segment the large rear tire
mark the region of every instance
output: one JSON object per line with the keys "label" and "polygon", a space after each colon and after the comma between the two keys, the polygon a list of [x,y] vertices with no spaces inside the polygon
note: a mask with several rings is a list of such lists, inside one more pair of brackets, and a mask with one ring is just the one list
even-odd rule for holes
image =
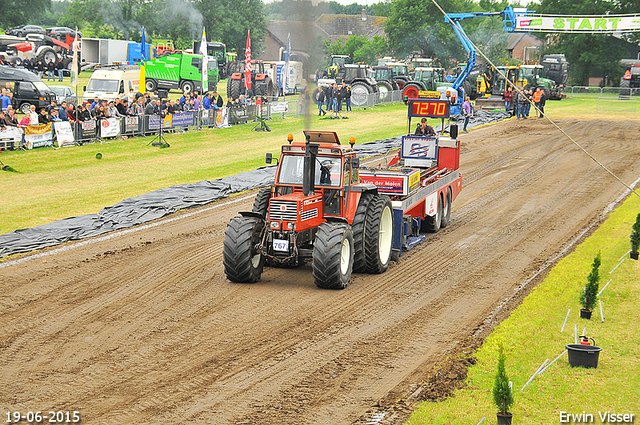
{"label": "large rear tire", "polygon": [[225,233],[223,253],[223,262],[226,276],[230,281],[238,283],[253,283],[259,280],[262,274],[265,260],[263,255],[257,249],[261,241],[261,236],[264,226],[264,221],[254,217],[236,217],[231,220],[227,227]]}
{"label": "large rear tire", "polygon": [[422,221],[421,227],[421,231],[424,232],[435,233],[439,231],[441,227],[443,214],[443,206],[442,198],[440,195],[438,198],[437,213],[433,216],[426,216]]}
{"label": "large rear tire", "polygon": [[241,92],[242,86],[242,80],[240,79],[232,79],[228,81],[227,94],[228,97],[234,100],[239,98]]}
{"label": "large rear tire", "polygon": [[57,60],[57,55],[54,49],[48,46],[43,48],[42,49],[36,57],[37,61],[42,61],[45,65],[52,61],[55,63]]}
{"label": "large rear tire", "polygon": [[369,95],[371,92],[370,86],[366,84],[362,83],[354,83],[351,87],[351,104],[356,107],[367,106],[369,99]]}
{"label": "large rear tire", "polygon": [[320,225],[315,236],[313,252],[313,275],[316,286],[325,289],[344,289],[348,284],[350,280],[352,271],[353,263],[354,244],[352,230],[348,225],[341,223],[333,223],[327,222]]}
{"label": "large rear tire", "polygon": [[354,241],[354,260],[353,271],[357,273],[362,273],[366,271],[365,259],[364,255],[365,247],[364,231],[366,224],[367,211],[374,194],[370,192],[364,192],[361,197],[357,207],[353,222],[352,229]]}
{"label": "large rear tire", "polygon": [[408,99],[417,99],[418,97],[419,91],[423,90],[423,88],[417,84],[415,83],[409,83],[404,86],[404,87],[402,96],[404,100],[405,95]]}
{"label": "large rear tire", "polygon": [[147,92],[153,92],[157,90],[157,84],[156,80],[152,79],[145,79],[145,88]]}
{"label": "large rear tire", "polygon": [[630,80],[625,80],[624,77],[621,77],[620,84],[619,99],[625,100],[629,99],[631,95]]}
{"label": "large rear tire", "polygon": [[391,94],[393,90],[393,85],[386,81],[378,81],[377,83],[379,95],[379,100],[384,102],[390,100]]}
{"label": "large rear tire", "polygon": [[450,220],[451,213],[452,195],[451,190],[449,187],[447,190],[446,199],[444,205],[444,210],[442,215],[441,228],[444,228],[449,224]]}
{"label": "large rear tire", "polygon": [[367,213],[364,235],[365,257],[366,271],[369,273],[379,274],[385,272],[389,265],[391,259],[393,232],[393,212],[390,198],[386,196],[376,196],[371,201]]}

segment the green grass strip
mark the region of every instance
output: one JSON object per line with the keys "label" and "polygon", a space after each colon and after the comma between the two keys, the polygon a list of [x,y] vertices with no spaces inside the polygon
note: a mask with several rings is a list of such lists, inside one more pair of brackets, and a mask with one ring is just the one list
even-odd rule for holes
{"label": "green grass strip", "polygon": [[[442,402],[424,402],[412,415],[406,424],[477,424],[485,416],[488,424],[496,423],[496,409],[492,403],[492,391],[497,365],[498,344],[503,342],[507,356],[506,371],[513,384],[515,403],[512,409],[514,424],[561,424],[561,412],[578,415],[584,413],[593,415],[594,423],[601,423],[598,413],[635,414],[635,424],[640,414],[640,344],[638,344],[640,316],[638,301],[640,297],[640,262],[631,260],[625,254],[630,248],[629,237],[633,223],[640,209],[640,200],[632,196],[613,212],[601,226],[569,255],[561,260],[514,312],[495,329],[476,353],[477,363],[470,367],[464,388],[455,391],[454,396]],[[530,383],[522,393],[521,388],[546,359],[553,360],[565,349],[565,345],[573,343],[575,323],[580,335],[586,326],[588,336],[595,338],[597,345],[602,348],[597,369],[571,368],[566,354]],[[591,320],[580,319],[578,297],[585,284],[594,257],[600,250],[602,254],[600,289],[612,278],[614,279],[598,298],[603,302],[605,322],[601,322],[599,307],[595,309]],[[571,311],[564,332],[560,332],[569,307]],[[624,255],[626,260],[610,274]]]}

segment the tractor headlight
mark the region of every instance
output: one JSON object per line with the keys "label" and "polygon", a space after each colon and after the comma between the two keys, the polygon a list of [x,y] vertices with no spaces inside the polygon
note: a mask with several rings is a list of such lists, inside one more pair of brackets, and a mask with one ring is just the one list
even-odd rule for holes
{"label": "tractor headlight", "polygon": [[295,223],[291,222],[289,222],[288,224],[287,222],[286,228],[287,226],[287,230],[291,230],[295,229]]}
{"label": "tractor headlight", "polygon": [[280,227],[280,223],[277,221],[274,221],[270,222],[270,228],[273,229],[279,229]]}

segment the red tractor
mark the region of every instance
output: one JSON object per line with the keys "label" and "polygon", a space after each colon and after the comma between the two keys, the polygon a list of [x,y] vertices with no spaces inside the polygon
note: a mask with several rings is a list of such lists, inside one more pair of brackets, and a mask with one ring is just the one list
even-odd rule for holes
{"label": "red tractor", "polygon": [[[227,279],[240,283],[253,283],[260,279],[265,264],[284,267],[295,267],[308,259],[312,260],[314,281],[319,288],[340,289],[347,287],[352,272],[381,273],[386,271],[391,260],[400,256],[406,250],[425,240],[420,231],[435,232],[449,223],[452,202],[460,191],[462,178],[459,168],[459,142],[455,136],[424,137],[411,135],[403,136],[403,146],[391,167],[360,168],[351,139],[350,147],[341,144],[336,133],[328,131],[304,131],[305,141],[295,142],[289,134],[289,144],[283,146],[274,185],[259,191],[251,212],[242,212],[228,224],[224,239],[223,260]],[[447,101],[409,101],[410,116],[435,112],[440,117],[448,116],[449,105]],[[267,153],[267,163],[271,163],[272,155]]]}
{"label": "red tractor", "polygon": [[[255,96],[265,96],[269,98],[275,97],[278,92],[270,76],[265,73],[263,60],[251,60],[251,87]],[[227,96],[232,99],[237,99],[245,86],[245,61],[237,61],[230,63],[228,71],[227,92]]]}

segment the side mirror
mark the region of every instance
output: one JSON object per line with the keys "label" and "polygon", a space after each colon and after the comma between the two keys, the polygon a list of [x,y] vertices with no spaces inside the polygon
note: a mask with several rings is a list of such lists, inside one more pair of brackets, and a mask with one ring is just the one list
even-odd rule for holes
{"label": "side mirror", "polygon": [[83,86],[83,91],[87,92],[86,91],[86,86]]}
{"label": "side mirror", "polygon": [[357,169],[360,167],[360,163],[359,158],[355,157],[354,156],[351,160],[351,163],[352,169]]}

